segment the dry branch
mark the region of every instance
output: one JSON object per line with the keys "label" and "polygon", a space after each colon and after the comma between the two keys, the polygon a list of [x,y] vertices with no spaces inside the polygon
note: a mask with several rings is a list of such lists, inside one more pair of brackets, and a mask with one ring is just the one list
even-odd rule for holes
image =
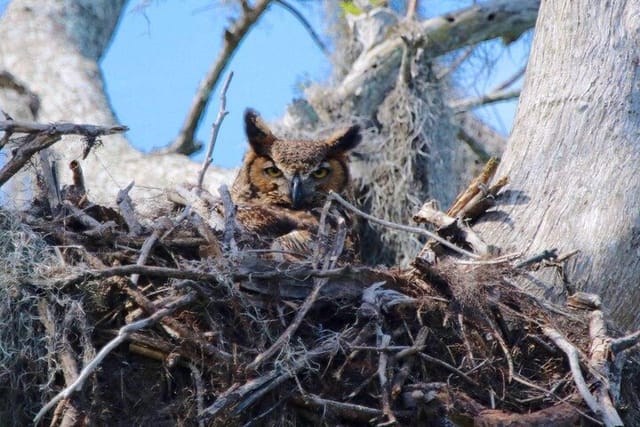
{"label": "dry branch", "polygon": [[226,109],[226,93],[230,84],[231,80],[233,76],[233,72],[230,72],[224,82],[220,94],[220,104],[218,113],[212,127],[212,133],[211,138],[207,147],[207,150],[202,166],[200,173],[199,171],[197,189],[199,193],[202,189],[205,174],[213,159],[212,155],[220,128],[224,119],[228,113]]}
{"label": "dry branch", "polygon": [[[515,40],[522,33],[535,25],[540,0],[527,0],[516,2],[508,0],[495,0],[479,4],[439,17],[426,20],[420,23],[421,38],[422,42],[419,46],[424,52],[421,60],[428,61],[448,52],[483,41],[499,37]],[[364,53],[353,65],[349,73],[336,90],[334,100],[337,105],[345,104],[352,99],[354,103],[354,109],[359,114],[367,117],[372,115],[365,113],[380,105],[390,88],[380,88],[370,82],[380,80],[381,75],[391,75],[400,67],[404,42],[398,37],[388,39]]]}
{"label": "dry branch", "polygon": [[576,386],[581,396],[590,409],[598,416],[602,416],[604,412],[602,407],[592,395],[582,373],[580,366],[579,353],[575,346],[572,344],[556,330],[550,327],[543,327],[543,333],[554,342],[554,344],[566,354]]}
{"label": "dry branch", "polygon": [[129,233],[134,236],[138,236],[143,233],[144,229],[136,217],[131,198],[128,194],[134,185],[133,181],[123,189],[119,190],[117,195],[116,202],[120,210],[121,215],[126,222],[129,230]]}
{"label": "dry branch", "polygon": [[513,100],[520,96],[520,92],[519,88],[514,90],[503,90],[491,92],[477,97],[461,99],[459,100],[453,101],[448,105],[457,112],[467,111],[482,106],[498,102]]}
{"label": "dry branch", "polygon": [[242,15],[228,28],[224,30],[224,36],[223,45],[217,57],[201,82],[179,134],[171,145],[162,151],[178,153],[188,155],[194,153],[200,148],[195,142],[195,132],[202,118],[211,94],[222,73],[227,66],[235,51],[249,31],[266,10],[272,0],[258,0],[252,7],[245,1],[241,2]]}
{"label": "dry branch", "polygon": [[109,353],[123,342],[128,339],[133,332],[150,326],[158,321],[163,317],[173,312],[177,309],[190,303],[195,299],[195,293],[191,293],[184,296],[180,299],[164,308],[157,311],[149,317],[124,326],[119,331],[118,336],[105,345],[91,362],[86,366],[82,370],[75,381],[59,393],[52,399],[38,412],[34,418],[34,424],[37,425],[42,417],[61,400],[69,398],[75,392],[81,390],[85,381],[98,367],[102,361]]}
{"label": "dry branch", "polygon": [[62,135],[81,135],[89,139],[94,139],[100,136],[124,132],[129,128],[122,126],[113,126],[107,127],[91,125],[80,125],[69,123],[60,123],[45,125],[29,122],[10,120],[0,120],[0,130],[5,131],[5,138],[16,133],[28,134],[22,141],[16,141],[16,146],[12,157],[0,170],[0,186],[7,182],[11,177],[24,167],[34,154],[52,145],[61,139]]}
{"label": "dry branch", "polygon": [[460,254],[473,259],[481,258],[479,256],[456,246],[437,235],[421,228],[392,223],[388,221],[373,217],[357,208],[345,200],[337,194],[332,192],[330,197],[348,209],[362,217],[372,222],[391,228],[422,235],[431,238],[446,247]]}

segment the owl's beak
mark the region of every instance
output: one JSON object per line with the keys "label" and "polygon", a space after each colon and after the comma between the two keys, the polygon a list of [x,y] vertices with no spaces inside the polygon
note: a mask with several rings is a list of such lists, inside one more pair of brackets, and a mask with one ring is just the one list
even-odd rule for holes
{"label": "owl's beak", "polygon": [[300,207],[304,197],[302,182],[300,176],[296,175],[292,179],[290,189],[290,196],[293,208],[296,209]]}

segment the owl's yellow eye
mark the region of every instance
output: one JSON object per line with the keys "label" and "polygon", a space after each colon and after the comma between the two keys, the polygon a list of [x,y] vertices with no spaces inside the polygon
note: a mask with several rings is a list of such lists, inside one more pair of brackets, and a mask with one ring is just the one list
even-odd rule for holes
{"label": "owl's yellow eye", "polygon": [[321,179],[325,177],[329,174],[330,170],[328,167],[321,167],[312,172],[312,176],[317,179]]}
{"label": "owl's yellow eye", "polygon": [[282,172],[276,167],[275,166],[271,166],[266,168],[265,167],[264,171],[269,177],[276,178],[282,176]]}

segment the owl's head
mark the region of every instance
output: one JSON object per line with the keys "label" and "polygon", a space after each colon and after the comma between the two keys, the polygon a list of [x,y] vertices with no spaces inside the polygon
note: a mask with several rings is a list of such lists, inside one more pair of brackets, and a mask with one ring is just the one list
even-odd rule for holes
{"label": "owl's head", "polygon": [[248,109],[245,113],[245,127],[250,147],[244,159],[243,165],[234,185],[237,201],[254,202],[273,204],[293,209],[310,209],[322,205],[329,191],[343,193],[350,183],[348,160],[348,152],[358,145],[361,139],[359,126],[355,125],[336,132],[328,138],[316,141],[306,140],[279,139],[275,136],[256,112]]}

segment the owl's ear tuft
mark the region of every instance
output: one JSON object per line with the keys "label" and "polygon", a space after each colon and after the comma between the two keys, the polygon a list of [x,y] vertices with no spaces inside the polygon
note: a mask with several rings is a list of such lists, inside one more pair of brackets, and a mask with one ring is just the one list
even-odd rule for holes
{"label": "owl's ear tuft", "polygon": [[277,139],[273,134],[264,121],[256,111],[252,109],[247,109],[244,116],[245,122],[245,131],[249,142],[251,146],[258,154],[265,155],[268,153],[273,142]]}
{"label": "owl's ear tuft", "polygon": [[326,142],[332,152],[346,152],[356,147],[361,141],[360,125],[353,125],[351,127],[338,131],[328,138]]}

